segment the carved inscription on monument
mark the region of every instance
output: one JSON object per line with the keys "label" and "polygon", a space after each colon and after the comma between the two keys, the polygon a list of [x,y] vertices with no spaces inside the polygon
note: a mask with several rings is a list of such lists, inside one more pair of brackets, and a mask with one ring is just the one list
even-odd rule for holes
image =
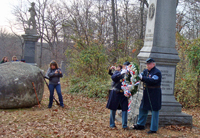
{"label": "carved inscription on monument", "polygon": [[145,42],[152,42],[153,40],[153,34],[146,34],[145,38]]}
{"label": "carved inscription on monument", "polygon": [[163,66],[157,66],[157,68],[161,71],[162,75],[162,80],[161,85],[162,93],[165,94],[173,94],[174,89],[174,85],[175,71],[175,67]]}
{"label": "carved inscription on monument", "polygon": [[35,42],[30,41],[26,41],[25,44],[25,48],[24,57],[27,63],[35,63]]}
{"label": "carved inscription on monument", "polygon": [[24,52],[25,56],[29,56],[34,58],[35,54],[35,42],[28,41],[26,42],[25,53]]}

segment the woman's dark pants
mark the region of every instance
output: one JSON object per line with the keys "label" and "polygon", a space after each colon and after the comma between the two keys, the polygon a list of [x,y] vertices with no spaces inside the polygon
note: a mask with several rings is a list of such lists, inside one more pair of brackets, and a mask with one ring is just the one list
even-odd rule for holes
{"label": "woman's dark pants", "polygon": [[53,103],[53,101],[54,89],[56,89],[57,93],[59,98],[60,106],[64,107],[62,94],[61,93],[61,85],[59,84],[49,84],[50,95],[49,99],[49,103],[48,107],[51,108]]}

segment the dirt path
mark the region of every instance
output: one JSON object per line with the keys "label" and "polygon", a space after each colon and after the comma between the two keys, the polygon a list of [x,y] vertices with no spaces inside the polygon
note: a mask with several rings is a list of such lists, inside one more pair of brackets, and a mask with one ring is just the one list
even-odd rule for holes
{"label": "dirt path", "polygon": [[150,135],[150,136],[145,133],[150,129],[148,128],[143,131],[133,131],[135,130],[124,131],[121,127],[121,123],[116,123],[118,130],[109,130],[109,110],[105,108],[106,104],[106,101],[100,101],[96,99],[87,98],[80,95],[72,95],[64,93],[63,96],[66,107],[64,109],[57,106],[55,102],[51,109],[47,109],[49,92],[46,90],[41,104],[41,108],[35,107],[27,109],[4,110],[0,110],[0,137],[7,138],[21,137],[28,138],[39,138],[43,137],[47,138],[54,137],[64,137],[68,138],[75,137],[85,137],[83,138],[98,137],[106,138],[115,137],[124,137],[122,138],[131,137],[171,137],[175,138],[182,137],[200,137],[200,113],[199,108],[186,110],[184,108],[184,112],[193,115],[193,120],[194,126],[192,129],[185,127],[170,126],[165,128],[160,128],[157,134]]}

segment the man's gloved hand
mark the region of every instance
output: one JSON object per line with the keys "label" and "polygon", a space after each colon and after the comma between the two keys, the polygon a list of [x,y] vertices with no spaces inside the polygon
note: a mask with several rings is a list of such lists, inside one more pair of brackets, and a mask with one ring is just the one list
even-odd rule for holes
{"label": "man's gloved hand", "polygon": [[137,76],[142,80],[142,73]]}
{"label": "man's gloved hand", "polygon": [[127,73],[127,70],[125,69],[124,68],[121,72],[121,74],[123,74]]}

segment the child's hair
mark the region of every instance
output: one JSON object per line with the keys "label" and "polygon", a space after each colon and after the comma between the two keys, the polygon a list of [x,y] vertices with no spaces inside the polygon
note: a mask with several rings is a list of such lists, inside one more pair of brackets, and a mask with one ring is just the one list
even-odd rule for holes
{"label": "child's hair", "polygon": [[122,69],[122,65],[121,65],[116,66],[121,68],[119,69]]}
{"label": "child's hair", "polygon": [[54,60],[53,59],[50,63],[50,69],[52,65],[56,67],[56,69],[58,69],[58,65],[56,61]]}

